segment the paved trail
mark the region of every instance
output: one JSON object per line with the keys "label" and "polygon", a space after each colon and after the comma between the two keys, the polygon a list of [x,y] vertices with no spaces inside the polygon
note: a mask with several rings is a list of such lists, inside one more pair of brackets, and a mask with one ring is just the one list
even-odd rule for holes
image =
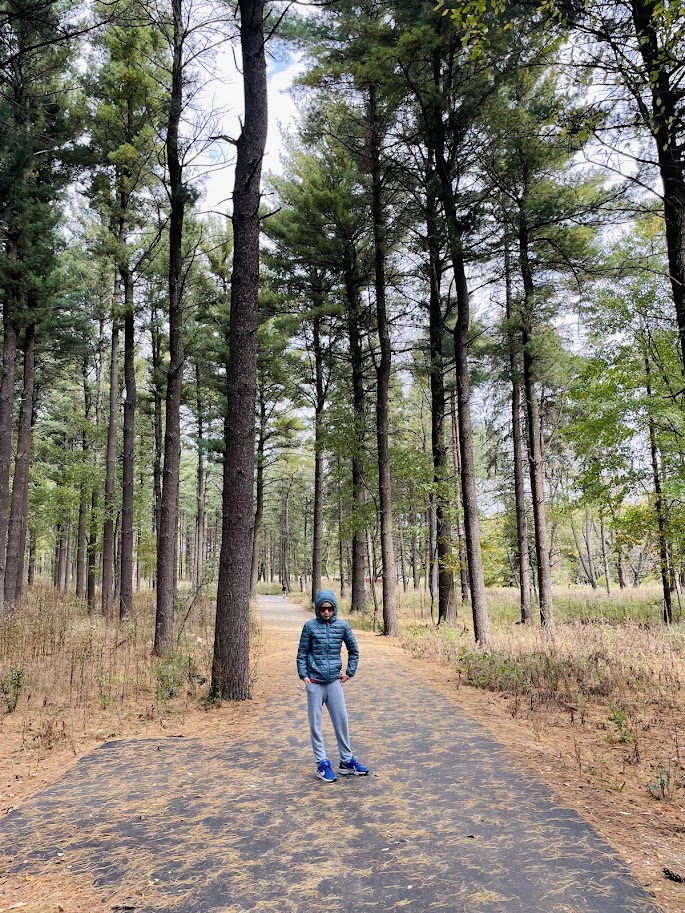
{"label": "paved trail", "polygon": [[[305,613],[277,597],[263,597],[260,604],[267,645],[260,662],[277,671],[275,691],[250,731],[235,739],[163,739],[111,742],[84,758],[67,776],[8,816],[0,827],[0,857],[13,871],[51,861],[72,865],[72,871],[88,871],[101,886],[145,887],[142,898],[132,893],[137,913],[395,913],[658,913],[658,909],[610,848],[576,813],[562,806],[545,788],[516,766],[486,731],[428,685],[416,680],[375,638],[363,635],[360,673],[346,686],[354,752],[373,770],[369,778],[340,778],[334,785],[317,781],[308,739],[305,693],[294,672],[294,654]],[[331,727],[326,730],[328,753],[338,766]]]}

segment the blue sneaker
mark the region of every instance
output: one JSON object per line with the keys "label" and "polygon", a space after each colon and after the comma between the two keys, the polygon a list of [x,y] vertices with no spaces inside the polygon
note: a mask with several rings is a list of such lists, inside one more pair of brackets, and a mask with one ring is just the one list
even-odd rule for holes
{"label": "blue sneaker", "polygon": [[346,775],[365,776],[369,773],[369,769],[362,765],[353,756],[347,761],[340,760],[339,771],[341,775]]}
{"label": "blue sneaker", "polygon": [[338,779],[332,768],[331,762],[327,759],[326,759],[320,763],[317,768],[317,777],[325,782],[334,782]]}

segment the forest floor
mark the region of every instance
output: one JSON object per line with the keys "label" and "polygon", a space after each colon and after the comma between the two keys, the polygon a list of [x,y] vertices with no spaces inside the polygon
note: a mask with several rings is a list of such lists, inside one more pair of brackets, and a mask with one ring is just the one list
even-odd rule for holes
{"label": "forest floor", "polygon": [[[685,752],[678,736],[685,731],[685,710],[671,711],[666,719],[646,716],[633,724],[630,742],[617,739],[610,709],[600,701],[585,707],[582,716],[558,705],[540,706],[526,713],[506,698],[463,685],[450,667],[408,655],[398,644],[361,631],[362,656],[383,658],[407,680],[419,681],[481,723],[511,755],[607,839],[665,913],[681,913],[685,906],[685,886],[664,876],[664,867],[676,875],[685,875],[685,811],[682,788],[675,792],[672,785],[681,782],[685,768]],[[294,679],[292,645],[283,646],[278,631],[266,624],[263,631],[254,700],[248,704],[223,706],[206,711],[192,688],[176,699],[156,704],[142,699],[137,707],[128,702],[125,713],[115,705],[78,710],[49,703],[30,711],[25,705],[0,719],[0,815],[23,805],[71,770],[81,759],[108,739],[137,740],[181,736],[225,743],[252,737],[265,719],[272,696]],[[143,896],[147,904],[154,887],[146,877],[115,887],[95,884],[89,872],[74,873],[53,863],[37,872],[24,871],[0,874],[0,910],[20,909],[29,913],[89,913],[102,902],[111,910],[141,908]],[[669,788],[659,778],[664,770],[670,771]],[[365,698],[360,694],[355,701],[362,706]],[[296,612],[296,623],[307,616]]]}

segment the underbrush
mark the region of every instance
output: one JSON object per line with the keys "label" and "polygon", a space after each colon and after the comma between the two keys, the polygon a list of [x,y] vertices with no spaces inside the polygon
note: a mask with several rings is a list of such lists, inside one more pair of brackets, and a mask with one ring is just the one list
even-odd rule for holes
{"label": "underbrush", "polygon": [[489,649],[480,649],[473,642],[472,635],[463,628],[409,627],[403,635],[403,644],[413,654],[453,666],[464,683],[532,702],[550,700],[580,705],[594,697],[620,703],[631,699],[663,708],[679,706],[685,688],[685,627],[647,628],[628,621],[622,626],[605,622],[590,625],[577,621],[558,624],[553,640],[540,627],[506,626],[495,630]]}
{"label": "underbrush", "polygon": [[[117,720],[132,718],[160,719],[169,714],[180,714],[207,696],[213,649],[214,599],[181,596],[177,601],[174,646],[162,659],[151,656],[154,633],[155,595],[151,590],[136,595],[133,616],[123,624],[94,613],[89,615],[84,604],[45,585],[29,590],[10,617],[0,622],[0,730],[11,713],[21,714],[28,741],[39,731],[38,741],[64,741],[70,730],[84,729],[105,710],[112,726],[105,735],[116,735]],[[259,637],[258,625],[252,624],[251,638],[256,648]]]}

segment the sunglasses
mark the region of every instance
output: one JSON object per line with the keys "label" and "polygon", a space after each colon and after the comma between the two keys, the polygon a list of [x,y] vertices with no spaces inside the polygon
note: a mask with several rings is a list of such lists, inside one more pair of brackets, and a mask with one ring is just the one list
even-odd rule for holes
{"label": "sunglasses", "polygon": [[332,606],[328,605],[323,605],[319,608],[320,612],[331,612],[331,614],[334,610]]}

